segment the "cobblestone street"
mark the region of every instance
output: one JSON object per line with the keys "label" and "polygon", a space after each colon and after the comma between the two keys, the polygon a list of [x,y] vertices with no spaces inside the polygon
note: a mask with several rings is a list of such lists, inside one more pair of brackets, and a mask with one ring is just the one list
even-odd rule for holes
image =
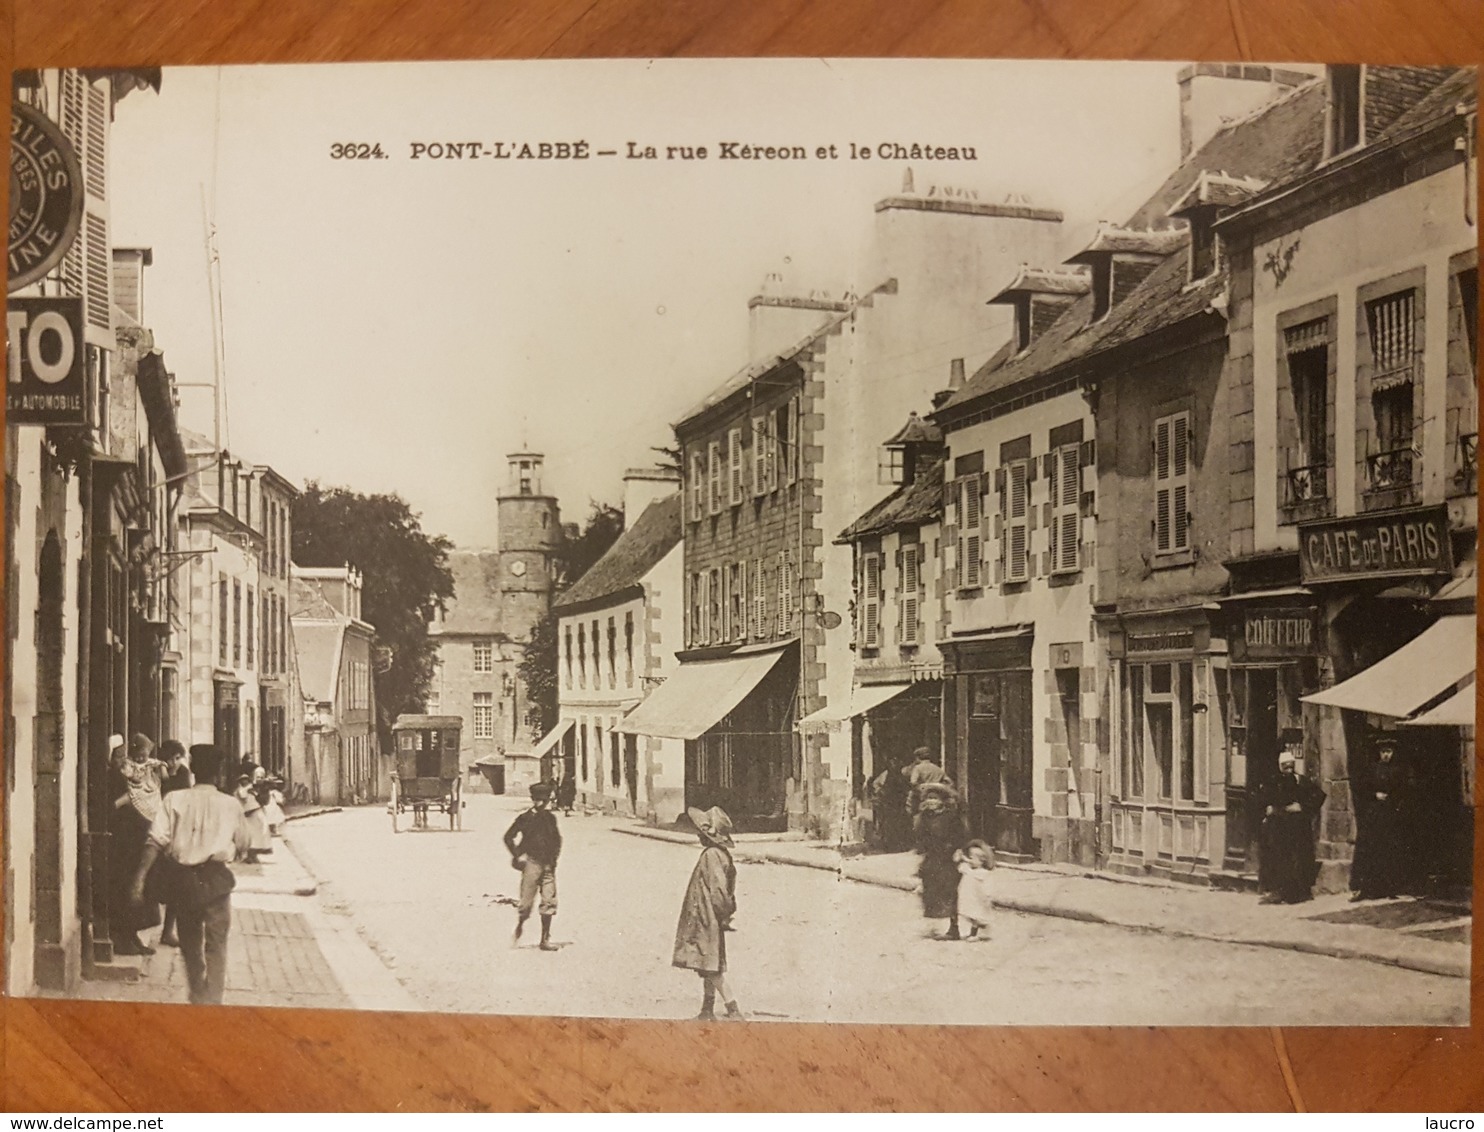
{"label": "cobblestone street", "polygon": [[[1466,1023],[1468,982],[1368,962],[1190,939],[1053,917],[1004,912],[987,943],[951,944],[930,940],[912,893],[848,881],[824,870],[742,861],[739,865],[737,930],[728,940],[731,984],[744,1009],[759,1020],[1057,1024],[1235,1024],[1430,1025]],[[669,965],[676,914],[696,854],[692,847],[624,835],[599,816],[561,818],[565,845],[558,873],[560,908],[553,935],[562,948],[555,955],[536,950],[532,931],[521,948],[511,950],[516,879],[499,839],[522,803],[517,799],[470,796],[462,833],[442,829],[394,834],[384,808],[364,807],[292,823],[289,840],[321,882],[319,899],[332,920],[347,913],[421,1009],[551,1015],[684,1018],[699,1006],[699,980]]]}

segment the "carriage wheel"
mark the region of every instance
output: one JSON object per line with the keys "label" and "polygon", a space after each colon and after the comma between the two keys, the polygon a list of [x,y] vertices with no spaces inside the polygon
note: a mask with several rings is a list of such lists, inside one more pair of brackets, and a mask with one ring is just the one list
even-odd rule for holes
{"label": "carriage wheel", "polygon": [[389,807],[392,821],[392,826],[394,834],[401,832],[399,819],[401,808],[400,787],[398,779],[392,778],[391,795]]}
{"label": "carriage wheel", "polygon": [[456,778],[451,782],[450,809],[450,830],[462,830],[462,823],[461,780]]}

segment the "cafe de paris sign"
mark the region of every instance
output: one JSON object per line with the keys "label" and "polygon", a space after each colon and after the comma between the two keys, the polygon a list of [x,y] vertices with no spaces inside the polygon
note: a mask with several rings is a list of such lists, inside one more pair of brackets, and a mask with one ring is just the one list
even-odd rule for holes
{"label": "cafe de paris sign", "polygon": [[8,292],[12,293],[45,276],[63,259],[77,235],[82,217],[84,188],[80,167],[72,146],[52,122],[33,107],[13,101],[9,199]]}

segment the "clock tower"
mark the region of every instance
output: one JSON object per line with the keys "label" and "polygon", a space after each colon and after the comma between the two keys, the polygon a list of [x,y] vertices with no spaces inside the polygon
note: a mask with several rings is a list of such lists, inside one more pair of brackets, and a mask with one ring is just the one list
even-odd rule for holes
{"label": "clock tower", "polygon": [[502,623],[504,631],[513,642],[527,642],[536,623],[549,611],[554,579],[554,554],[562,537],[558,500],[542,491],[543,454],[531,452],[516,452],[508,455],[508,480],[497,496],[497,522]]}

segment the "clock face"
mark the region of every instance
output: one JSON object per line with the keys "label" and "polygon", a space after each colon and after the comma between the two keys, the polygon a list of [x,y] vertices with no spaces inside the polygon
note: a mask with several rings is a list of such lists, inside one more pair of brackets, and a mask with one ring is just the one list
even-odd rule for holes
{"label": "clock face", "polygon": [[526,565],[523,561],[517,560],[511,564],[510,569],[511,573],[516,577],[520,577],[524,575],[526,571]]}

